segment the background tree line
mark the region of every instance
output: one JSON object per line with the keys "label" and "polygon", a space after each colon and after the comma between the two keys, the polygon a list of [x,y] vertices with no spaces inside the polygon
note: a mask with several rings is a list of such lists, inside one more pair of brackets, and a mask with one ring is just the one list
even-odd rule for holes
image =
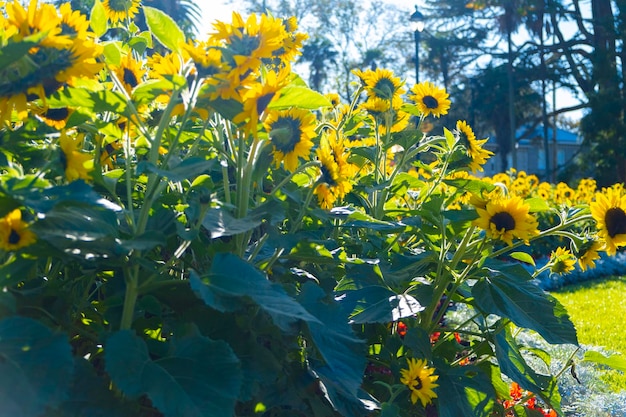
{"label": "background tree line", "polygon": [[[626,1],[620,0],[424,0],[419,6],[427,25],[420,42],[420,70],[422,80],[430,80],[446,87],[455,105],[448,119],[465,118],[477,131],[493,134],[498,141],[498,155],[506,166],[507,157],[515,165],[514,143],[525,135],[523,127],[530,131],[543,125],[545,148],[554,138],[548,136],[548,127],[555,126],[579,130],[584,140],[580,156],[565,167],[546,166],[545,179],[563,180],[592,175],[602,186],[626,180],[625,66],[626,52],[624,48]],[[352,91],[350,71],[355,68],[387,67],[413,83],[415,48],[409,18],[412,11],[377,0],[365,2],[358,0],[239,0],[247,12],[269,11],[277,16],[297,16],[303,30],[310,35],[300,60],[311,86],[322,91],[337,91],[346,99]],[[580,105],[566,106],[553,96],[554,89],[567,91],[581,101]],[[573,110],[583,110],[583,120],[572,120],[566,116]]]}

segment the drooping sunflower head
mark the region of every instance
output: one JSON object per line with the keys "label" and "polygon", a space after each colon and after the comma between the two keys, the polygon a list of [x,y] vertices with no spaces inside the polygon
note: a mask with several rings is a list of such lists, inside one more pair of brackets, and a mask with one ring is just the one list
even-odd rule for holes
{"label": "drooping sunflower head", "polygon": [[609,256],[614,256],[618,247],[626,246],[626,197],[621,190],[614,188],[609,188],[597,193],[595,201],[590,204],[591,213],[597,225],[598,231],[598,235],[605,244],[605,250]]}
{"label": "drooping sunflower head", "polygon": [[140,0],[103,0],[102,4],[103,4],[108,20],[113,24],[128,20],[132,20],[139,10]]}
{"label": "drooping sunflower head", "polygon": [[448,113],[451,103],[448,98],[449,96],[445,89],[437,87],[433,84],[429,82],[423,82],[414,86],[411,90],[412,94],[410,97],[415,103],[419,111],[425,116],[432,115],[435,117],[439,117]]}
{"label": "drooping sunflower head", "polygon": [[336,201],[341,199],[352,190],[352,184],[350,180],[351,167],[341,154],[344,146],[336,143],[333,145],[327,136],[323,136],[320,145],[316,150],[316,154],[317,158],[320,163],[320,175],[314,193],[318,197],[318,201],[321,207],[325,209],[331,209]]}
{"label": "drooping sunflower head", "polygon": [[569,273],[575,269],[576,258],[574,256],[571,251],[561,247],[559,247],[551,253],[551,262],[550,271],[560,275]]}
{"label": "drooping sunflower head", "polygon": [[22,220],[22,214],[20,209],[15,209],[0,219],[0,250],[9,251],[14,251],[32,244],[36,241],[36,235],[28,228],[28,224]]}
{"label": "drooping sunflower head", "polygon": [[480,217],[472,223],[485,231],[488,237],[501,240],[512,246],[513,237],[521,239],[528,245],[530,238],[539,234],[537,220],[529,212],[530,206],[517,196],[504,196],[502,197],[487,201],[485,208],[475,207]]}
{"label": "drooping sunflower head", "polygon": [[589,269],[595,268],[595,261],[601,258],[598,252],[602,250],[602,243],[597,240],[592,238],[584,242],[578,250],[576,254],[578,261],[580,267],[583,272]]}
{"label": "drooping sunflower head", "polygon": [[293,173],[296,169],[298,164],[298,157],[306,160],[310,160],[310,152],[313,145],[312,139],[315,135],[315,115],[309,111],[295,108],[287,110],[270,112],[264,124],[269,136],[274,150],[273,154],[275,166],[279,166],[282,161],[285,168]]}
{"label": "drooping sunflower head", "polygon": [[483,166],[491,155],[494,153],[483,148],[483,146],[487,141],[487,139],[477,140],[472,128],[464,121],[458,120],[456,126],[456,128],[459,134],[461,142],[466,148],[466,153],[470,158],[469,167],[471,171],[475,173],[479,171],[483,171]]}
{"label": "drooping sunflower head", "polygon": [[425,408],[437,395],[433,390],[439,386],[436,382],[440,376],[434,374],[435,369],[427,366],[426,360],[410,358],[408,361],[408,368],[400,370],[401,375],[400,382],[408,387],[411,394],[411,401],[415,404],[418,399]]}

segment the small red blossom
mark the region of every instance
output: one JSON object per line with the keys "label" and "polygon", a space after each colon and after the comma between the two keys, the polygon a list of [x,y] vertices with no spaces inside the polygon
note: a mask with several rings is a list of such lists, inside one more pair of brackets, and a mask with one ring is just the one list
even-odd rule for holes
{"label": "small red blossom", "polygon": [[408,329],[407,325],[403,322],[398,322],[397,327],[397,331],[398,335],[402,338],[407,334],[407,329]]}
{"label": "small red blossom", "polygon": [[440,336],[440,332],[433,332],[430,336],[430,342],[431,344],[435,344],[438,340]]}

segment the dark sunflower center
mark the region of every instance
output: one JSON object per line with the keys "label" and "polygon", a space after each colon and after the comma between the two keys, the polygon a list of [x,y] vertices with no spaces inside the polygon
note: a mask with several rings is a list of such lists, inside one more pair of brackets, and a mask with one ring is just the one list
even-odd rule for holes
{"label": "dark sunflower center", "polygon": [[423,388],[423,384],[420,378],[416,376],[416,384],[415,389],[417,390],[421,390]]}
{"label": "dark sunflower center", "polygon": [[626,234],[626,214],[622,208],[616,207],[608,209],[605,215],[605,220],[608,234],[612,239],[617,235],[622,234]]}
{"label": "dark sunflower center", "polygon": [[52,120],[56,121],[60,121],[64,120],[68,117],[69,113],[69,112],[68,108],[54,108],[52,109],[48,109],[44,114],[46,118]]}
{"label": "dark sunflower center", "polygon": [[73,27],[64,22],[62,23],[61,24],[61,33],[64,35],[76,35],[77,33],[76,29]]}
{"label": "dark sunflower center", "polygon": [[129,9],[132,4],[133,3],[129,0],[110,0],[109,2],[109,6],[111,10],[118,12],[125,12]]}
{"label": "dark sunflower center", "polygon": [[330,170],[323,164],[322,163],[321,170],[321,180],[322,182],[327,184],[332,187],[337,185],[337,183],[332,176]]}
{"label": "dark sunflower center", "polygon": [[385,99],[391,99],[395,91],[395,86],[392,81],[387,78],[382,78],[377,81],[374,87],[374,91],[378,97]]}
{"label": "dark sunflower center", "polygon": [[273,98],[275,94],[276,93],[272,92],[267,94],[266,94],[258,98],[257,103],[257,110],[259,115],[265,111],[270,102]]}
{"label": "dark sunflower center", "polygon": [[439,105],[438,101],[435,97],[431,96],[424,96],[422,100],[425,106],[429,109],[434,109],[438,108],[438,104]]}
{"label": "dark sunflower center", "polygon": [[288,117],[281,117],[274,122],[271,126],[271,130],[270,135],[272,143],[275,147],[278,150],[285,154],[293,152],[296,146],[299,142],[302,134],[301,127],[301,120]]}
{"label": "dark sunflower center", "polygon": [[123,71],[123,79],[124,83],[132,87],[133,88],[138,85],[138,80],[135,74],[132,70],[128,68],[124,68]]}
{"label": "dark sunflower center", "polygon": [[230,44],[230,49],[232,47],[233,55],[252,56],[252,53],[258,49],[261,43],[259,36],[249,36],[245,34],[241,37],[236,36],[232,36],[229,38]]}
{"label": "dark sunflower center", "polygon": [[506,212],[499,212],[491,217],[490,222],[494,224],[496,228],[496,230],[500,231],[504,230],[505,232],[511,230],[515,229],[515,220],[510,213]]}
{"label": "dark sunflower center", "polygon": [[14,245],[19,243],[21,238],[20,234],[13,229],[12,228],[8,238],[9,245],[10,244],[14,244]]}

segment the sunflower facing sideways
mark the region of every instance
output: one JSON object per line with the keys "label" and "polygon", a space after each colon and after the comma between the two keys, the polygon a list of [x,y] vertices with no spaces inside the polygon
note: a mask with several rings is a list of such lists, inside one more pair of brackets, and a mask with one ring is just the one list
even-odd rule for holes
{"label": "sunflower facing sideways", "polygon": [[430,115],[432,115],[437,118],[448,113],[451,103],[448,98],[449,96],[445,89],[437,87],[433,84],[429,82],[422,82],[411,88],[412,95],[410,97],[415,103],[418,109],[424,117]]}
{"label": "sunflower facing sideways", "polygon": [[529,212],[530,206],[517,196],[504,196],[487,201],[485,208],[475,207],[480,217],[472,222],[476,226],[486,231],[487,236],[494,239],[499,239],[511,246],[513,238],[517,238],[521,239],[528,245],[530,238],[539,234],[537,221]]}
{"label": "sunflower facing sideways", "polygon": [[400,369],[401,377],[400,382],[408,387],[411,393],[411,401],[415,404],[419,398],[419,400],[424,407],[430,403],[433,398],[437,398],[437,394],[432,390],[439,386],[435,382],[440,377],[437,375],[433,375],[435,369],[426,366],[426,361],[422,359],[418,360],[411,357],[408,361],[408,369]]}
{"label": "sunflower facing sideways", "polygon": [[584,242],[579,249],[576,254],[580,268],[583,272],[589,269],[595,268],[595,261],[601,258],[598,252],[602,249],[602,244],[599,240],[591,239]]}
{"label": "sunflower facing sideways", "polygon": [[549,270],[553,273],[562,275],[563,274],[567,274],[575,269],[576,259],[570,250],[560,247],[559,246],[556,250],[551,253],[551,258],[552,264]]}
{"label": "sunflower facing sideways", "polygon": [[311,139],[315,136],[315,130],[316,120],[313,113],[302,109],[292,108],[288,110],[270,112],[265,122],[265,127],[268,132],[272,145],[274,149],[273,153],[274,163],[278,167],[282,161],[286,170],[293,172],[297,169],[298,163],[298,158],[309,159],[310,151],[313,146]]}
{"label": "sunflower facing sideways", "polygon": [[602,192],[596,193],[595,201],[590,204],[590,210],[593,217],[597,224],[598,231],[598,235],[605,243],[605,251],[610,256],[615,255],[618,247],[626,246],[626,196],[619,190],[615,188],[609,188]]}
{"label": "sunflower facing sideways", "polygon": [[469,167],[474,174],[479,171],[483,171],[483,166],[493,153],[493,152],[487,150],[482,147],[487,141],[487,139],[477,140],[472,128],[465,121],[457,120],[456,128],[460,136],[461,142],[466,146],[467,154],[470,158]]}
{"label": "sunflower facing sideways", "polygon": [[331,146],[329,136],[323,136],[320,145],[315,152],[321,165],[320,168],[321,173],[316,187],[314,193],[318,198],[318,202],[323,209],[331,209],[336,201],[341,199],[352,190],[352,184],[350,181],[351,167],[345,160],[343,155],[337,155],[338,151],[339,145]]}

